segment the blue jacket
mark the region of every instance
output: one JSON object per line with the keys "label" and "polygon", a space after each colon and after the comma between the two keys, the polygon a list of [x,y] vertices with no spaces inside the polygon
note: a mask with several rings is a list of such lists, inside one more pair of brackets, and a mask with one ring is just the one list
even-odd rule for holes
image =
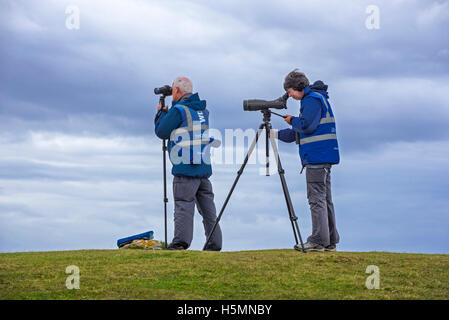
{"label": "blue jacket", "polygon": [[[168,112],[163,111],[161,115],[155,124],[155,132],[158,137],[162,139],[170,139],[172,131],[182,126],[183,120],[180,110],[173,106],[175,106],[179,103],[196,111],[205,111],[206,107],[206,101],[199,98],[198,93],[193,94],[186,94],[178,102],[172,102],[172,106]],[[181,176],[194,177],[207,178],[212,175],[212,169],[210,164],[203,163],[199,164],[187,164],[182,162],[178,164],[174,164],[172,168],[172,174],[175,176]],[[170,154],[170,143],[168,153]]]}
{"label": "blue jacket", "polygon": [[286,129],[278,131],[278,137],[281,141],[288,142],[296,141],[299,145],[299,149],[302,165],[313,164],[322,164],[326,163],[335,164],[339,163],[339,153],[334,116],[328,100],[327,86],[321,81],[317,81],[311,86],[307,86],[304,90],[304,95],[301,101],[300,116],[291,118],[292,129]]}

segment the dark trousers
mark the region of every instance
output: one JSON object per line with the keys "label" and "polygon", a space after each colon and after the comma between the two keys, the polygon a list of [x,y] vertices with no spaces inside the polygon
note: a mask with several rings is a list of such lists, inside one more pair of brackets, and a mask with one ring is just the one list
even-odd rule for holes
{"label": "dark trousers", "polygon": [[338,244],[339,240],[339,235],[336,226],[334,207],[331,194],[331,166],[328,165],[323,168],[311,168],[308,166],[306,170],[307,192],[308,201],[310,206],[312,221],[312,235],[308,237],[307,241],[325,246]]}
{"label": "dark trousers", "polygon": [[[208,178],[198,178],[179,176],[175,176],[173,182],[173,191],[175,204],[174,221],[175,229],[172,244],[180,245],[187,249],[191,244],[193,237],[194,217],[195,205],[203,218],[203,222],[206,238],[212,229],[217,217],[214,202],[214,194],[212,189],[212,185]],[[206,250],[221,250],[222,246],[222,232],[218,224],[210,241]]]}

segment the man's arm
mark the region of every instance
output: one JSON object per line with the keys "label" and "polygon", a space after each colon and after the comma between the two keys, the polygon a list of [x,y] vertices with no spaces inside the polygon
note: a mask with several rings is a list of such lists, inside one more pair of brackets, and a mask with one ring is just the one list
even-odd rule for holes
{"label": "man's arm", "polygon": [[290,143],[296,141],[295,133],[293,129],[287,128],[289,129],[278,130],[280,131],[275,132],[275,137],[284,142]]}
{"label": "man's arm", "polygon": [[155,132],[158,137],[162,139],[169,139],[172,131],[179,127],[182,121],[181,114],[177,109],[172,107],[168,112],[164,110],[159,118],[156,122],[155,127]]}

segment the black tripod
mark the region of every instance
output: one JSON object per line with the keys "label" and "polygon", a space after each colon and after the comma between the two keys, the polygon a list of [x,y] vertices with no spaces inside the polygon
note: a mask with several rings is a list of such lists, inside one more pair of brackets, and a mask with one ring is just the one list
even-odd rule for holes
{"label": "black tripod", "polygon": [[[165,242],[164,247],[166,250],[167,246],[167,204],[168,200],[167,195],[167,190],[166,163],[166,154],[167,148],[166,139],[162,140],[163,162],[163,169],[164,191],[164,199],[163,197],[164,205],[164,218],[165,238]],[[156,122],[160,116],[164,107],[165,107],[165,95],[160,96],[159,104],[161,105],[161,109],[157,112],[154,123],[155,122],[156,124]]]}
{"label": "black tripod", "polygon": [[263,114],[263,122],[259,127],[258,131],[250,147],[242,165],[237,174],[237,176],[231,188],[209,235],[203,248],[205,250],[220,220],[225,208],[240,177],[241,176],[250,156],[254,149],[261,134],[264,129],[266,133],[265,137],[266,143],[266,175],[269,176],[269,149],[268,140],[270,140],[275,156],[278,170],[289,215],[296,243],[295,248],[298,248],[298,236],[300,241],[302,250],[305,253],[304,247],[299,228],[297,220],[299,220],[295,214],[284,175],[284,170],[282,167],[276,144],[274,138],[270,133],[272,128],[270,121],[272,112],[267,109],[261,111]]}

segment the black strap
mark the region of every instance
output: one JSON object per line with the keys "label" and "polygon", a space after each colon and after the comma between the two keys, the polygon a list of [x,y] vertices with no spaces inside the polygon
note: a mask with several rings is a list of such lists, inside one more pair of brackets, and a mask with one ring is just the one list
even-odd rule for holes
{"label": "black strap", "polygon": [[300,145],[300,137],[299,133],[295,132],[295,137],[297,146],[298,145]]}

